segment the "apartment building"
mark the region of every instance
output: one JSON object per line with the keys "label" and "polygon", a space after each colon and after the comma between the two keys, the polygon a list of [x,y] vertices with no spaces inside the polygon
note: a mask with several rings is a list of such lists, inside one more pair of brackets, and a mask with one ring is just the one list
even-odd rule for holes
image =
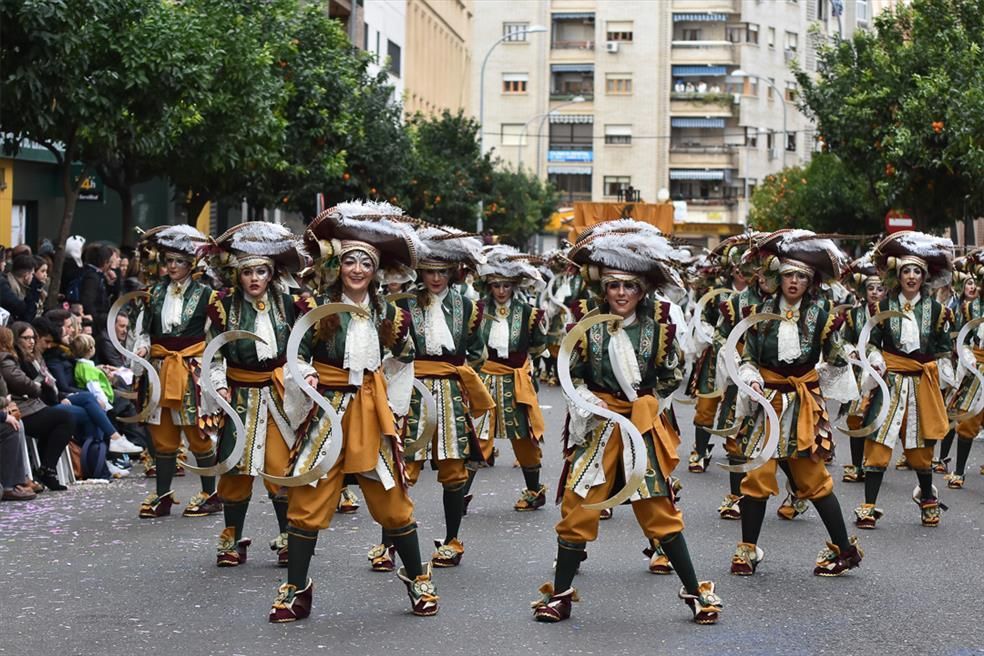
{"label": "apartment building", "polygon": [[710,246],[723,237],[743,230],[751,192],[769,173],[807,161],[816,147],[814,127],[797,109],[797,87],[789,64],[796,59],[807,71],[816,69],[816,49],[822,39],[849,35],[870,22],[871,1],[845,0],[839,5],[829,0],[595,0],[484,0],[475,6],[473,79],[485,78],[473,94],[474,108],[484,118],[483,145],[514,166],[520,166],[552,181],[566,200],[617,200],[630,190],[649,202],[667,197],[676,203],[675,233]]}
{"label": "apartment building", "polygon": [[407,116],[420,112],[428,116],[446,111],[470,110],[473,48],[472,39],[474,0],[406,0],[406,41],[405,90],[403,94],[404,110]]}
{"label": "apartment building", "polygon": [[373,55],[374,61],[369,70],[374,75],[384,71],[388,74],[389,83],[394,86],[394,100],[398,101],[403,98],[405,73],[404,57],[406,28],[406,16],[407,4],[406,0],[369,0],[363,4],[363,31],[360,47]]}

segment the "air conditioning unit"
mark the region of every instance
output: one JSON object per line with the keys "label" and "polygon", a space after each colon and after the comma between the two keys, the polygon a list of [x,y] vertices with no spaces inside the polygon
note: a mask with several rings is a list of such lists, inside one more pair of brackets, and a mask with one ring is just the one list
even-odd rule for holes
{"label": "air conditioning unit", "polygon": [[606,45],[606,49],[608,53],[617,53],[619,50],[619,43],[616,41],[609,41]]}

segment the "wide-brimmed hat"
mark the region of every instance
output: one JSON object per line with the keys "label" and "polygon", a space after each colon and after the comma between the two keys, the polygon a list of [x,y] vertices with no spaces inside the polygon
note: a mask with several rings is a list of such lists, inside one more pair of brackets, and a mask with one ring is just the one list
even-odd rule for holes
{"label": "wide-brimmed hat", "polygon": [[857,294],[863,294],[867,285],[871,282],[882,282],[880,274],[872,256],[874,251],[870,251],[861,257],[854,260],[850,265],[842,280],[843,283],[851,288]]}
{"label": "wide-brimmed hat", "polygon": [[207,263],[209,275],[224,284],[235,285],[239,269],[264,264],[272,267],[276,276],[288,287],[297,286],[292,274],[297,273],[307,266],[310,260],[300,239],[284,226],[266,222],[248,222],[234,226],[202,248],[200,253]]}
{"label": "wide-brimmed hat", "polygon": [[539,290],[545,286],[545,281],[536,265],[538,259],[511,246],[502,244],[497,244],[484,247],[483,254],[487,258],[480,275],[487,284],[498,281],[508,281],[523,286]]}
{"label": "wide-brimmed hat", "polygon": [[887,236],[875,246],[873,258],[884,279],[893,286],[898,278],[898,274],[905,265],[913,264],[922,268],[925,274],[925,283],[933,290],[950,284],[952,277],[954,248],[950,239],[915,231],[901,231]]}
{"label": "wide-brimmed hat", "polygon": [[814,284],[830,284],[839,280],[849,266],[849,259],[831,238],[818,235],[814,231],[799,229],[781,229],[756,240],[753,247],[754,256],[758,258],[760,269],[767,277],[780,276],[789,271],[800,271],[810,276]]}
{"label": "wide-brimmed hat", "polygon": [[354,201],[339,204],[323,211],[312,221],[304,235],[304,243],[310,255],[324,259],[339,257],[350,250],[363,250],[373,258],[377,267],[400,265],[411,268],[416,266],[418,258],[426,252],[426,248],[411,226],[405,222],[403,210],[389,203],[369,201]]}
{"label": "wide-brimmed hat", "polygon": [[683,288],[684,284],[675,268],[679,260],[679,253],[670,241],[653,225],[632,219],[618,219],[597,224],[582,232],[568,253],[567,258],[582,267],[582,275],[591,282],[601,282],[603,269],[609,269],[637,275],[646,281],[651,289],[669,286]]}
{"label": "wide-brimmed hat", "polygon": [[482,250],[483,245],[479,236],[452,227],[424,224],[417,226],[417,234],[425,246],[426,255],[418,259],[417,268],[424,270],[442,270],[464,265],[474,268],[481,276],[485,260]]}
{"label": "wide-brimmed hat", "polygon": [[165,251],[181,253],[195,258],[203,246],[208,243],[208,238],[195,227],[184,224],[157,226],[146,231],[141,234],[138,246],[142,252],[159,254]]}

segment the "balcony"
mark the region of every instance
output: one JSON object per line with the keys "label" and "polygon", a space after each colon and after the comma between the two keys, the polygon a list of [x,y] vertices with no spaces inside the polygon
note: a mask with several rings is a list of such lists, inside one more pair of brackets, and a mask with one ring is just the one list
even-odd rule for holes
{"label": "balcony", "polygon": [[741,0],[672,0],[672,4],[671,9],[673,13],[716,13],[741,14]]}
{"label": "balcony", "polygon": [[736,61],[734,44],[728,41],[676,41],[672,41],[671,61],[674,65],[681,64],[713,64],[736,65]]}
{"label": "balcony", "polygon": [[740,224],[737,200],[733,199],[715,198],[699,198],[697,199],[684,199],[687,203],[687,214],[686,223],[695,224]]}
{"label": "balcony", "polygon": [[595,18],[593,13],[587,12],[566,12],[553,14],[551,24],[551,50],[593,50],[595,46]]}
{"label": "balcony", "polygon": [[591,40],[562,41],[556,40],[551,42],[551,50],[594,50],[595,46],[595,42]]}
{"label": "balcony", "polygon": [[707,145],[683,142],[672,142],[670,148],[670,168],[738,169],[738,157],[736,147],[724,144],[716,145]]}
{"label": "balcony", "polygon": [[701,116],[732,117],[735,101],[733,94],[721,93],[681,93],[673,92],[671,96],[670,111],[672,116]]}

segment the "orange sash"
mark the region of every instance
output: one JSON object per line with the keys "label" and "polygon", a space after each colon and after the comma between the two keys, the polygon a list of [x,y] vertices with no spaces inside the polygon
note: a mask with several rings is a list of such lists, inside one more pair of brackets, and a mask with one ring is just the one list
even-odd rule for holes
{"label": "orange sash", "polygon": [[167,408],[180,409],[187,390],[188,377],[191,370],[185,358],[200,357],[204,352],[205,344],[203,340],[179,351],[172,351],[159,344],[152,345],[150,351],[150,357],[162,359],[159,373],[163,387],[160,406]]}
{"label": "orange sash", "polygon": [[256,385],[264,383],[272,383],[282,400],[284,395],[285,387],[285,375],[283,365],[271,371],[252,371],[228,366],[226,372],[227,379],[232,382],[237,382],[252,385]]}
{"label": "orange sash", "polygon": [[[342,456],[343,473],[360,473],[374,470],[377,464],[383,434],[397,440],[398,433],[394,416],[389,406],[385,379],[381,371],[364,374],[363,382],[349,403],[342,418],[344,449]],[[330,388],[344,388],[349,386],[347,370],[324,363],[317,361],[313,363],[321,384]]]}
{"label": "orange sash", "polygon": [[[651,395],[640,396],[635,402],[626,401],[606,392],[597,391],[593,393],[606,404],[611,411],[628,417],[643,436],[651,432],[659,467],[663,476],[668,477],[675,469],[679,463],[677,452],[680,442],[680,437],[660,412],[658,399]],[[623,437],[623,447],[627,443]]]}
{"label": "orange sash", "polygon": [[972,350],[976,363],[980,365],[984,365],[984,349],[979,348],[975,347],[972,347]]}
{"label": "orange sash", "polygon": [[513,369],[501,363],[487,360],[483,365],[482,372],[490,375],[503,376],[512,375],[515,389],[516,401],[520,404],[527,406],[527,410],[532,438],[539,440],[543,437],[545,428],[544,418],[540,407],[538,397],[532,379],[532,367],[528,358],[521,368]]}
{"label": "orange sash", "polygon": [[788,385],[793,387],[799,400],[799,409],[796,428],[797,446],[798,451],[813,451],[815,445],[816,429],[819,421],[823,415],[824,409],[819,405],[810,389],[810,384],[818,382],[819,378],[818,372],[814,369],[802,376],[798,377],[791,376],[787,377],[765,368],[759,368],[760,372],[766,385],[770,386]]}
{"label": "orange sash", "polygon": [[[936,362],[921,363],[913,359],[885,351],[883,355],[888,371],[895,373],[920,373],[920,380],[916,397],[920,432],[923,438],[933,440],[942,439],[948,431],[948,417],[940,386],[938,367]],[[888,399],[882,401],[887,403]]]}
{"label": "orange sash", "polygon": [[469,365],[455,366],[446,362],[431,360],[415,360],[414,365],[415,376],[419,378],[456,376],[460,381],[468,398],[469,411],[472,416],[476,418],[492,410],[495,406],[494,401],[478,375]]}

